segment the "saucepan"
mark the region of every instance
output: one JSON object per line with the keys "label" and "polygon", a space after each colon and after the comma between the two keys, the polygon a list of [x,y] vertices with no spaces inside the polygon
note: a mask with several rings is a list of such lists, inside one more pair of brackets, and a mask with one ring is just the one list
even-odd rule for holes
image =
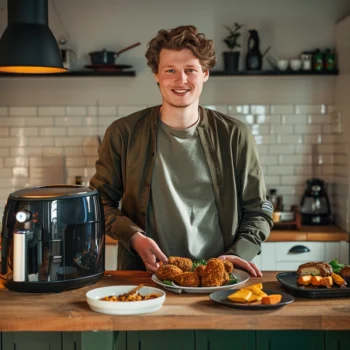
{"label": "saucepan", "polygon": [[97,64],[101,64],[114,65],[115,63],[116,58],[122,53],[135,47],[140,45],[140,42],[138,42],[134,44],[120,50],[116,52],[114,51],[106,51],[108,50],[104,49],[101,51],[97,51],[89,53],[91,60],[91,62],[93,65]]}

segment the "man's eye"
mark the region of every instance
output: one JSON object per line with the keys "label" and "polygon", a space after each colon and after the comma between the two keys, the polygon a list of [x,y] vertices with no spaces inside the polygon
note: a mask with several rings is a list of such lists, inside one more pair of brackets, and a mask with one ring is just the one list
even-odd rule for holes
{"label": "man's eye", "polygon": [[165,71],[168,73],[173,73],[176,71],[173,69],[169,69]]}
{"label": "man's eye", "polygon": [[197,71],[194,69],[187,69],[187,72],[190,73],[194,73]]}

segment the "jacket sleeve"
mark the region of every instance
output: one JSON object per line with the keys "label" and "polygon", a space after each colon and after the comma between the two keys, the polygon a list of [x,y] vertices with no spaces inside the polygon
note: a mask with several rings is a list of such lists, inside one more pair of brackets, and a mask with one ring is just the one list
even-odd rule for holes
{"label": "jacket sleeve", "polygon": [[233,246],[225,253],[236,255],[247,261],[252,260],[256,255],[260,254],[261,248],[261,242],[265,241],[268,237],[273,224],[273,207],[271,203],[266,200],[266,192],[262,170],[259,161],[257,148],[255,140],[247,126],[243,124],[243,128],[239,140],[238,144],[237,179],[237,189],[240,212],[240,221]]}
{"label": "jacket sleeve", "polygon": [[122,162],[123,142],[119,129],[112,124],[107,130],[98,151],[98,159],[96,162],[96,170],[95,174],[90,181],[91,186],[98,190],[101,198],[104,210],[105,222],[105,228],[106,234],[117,240],[126,248],[130,250],[129,241],[131,236],[137,232],[144,232],[141,228],[132,221],[118,208],[124,192],[122,169]]}

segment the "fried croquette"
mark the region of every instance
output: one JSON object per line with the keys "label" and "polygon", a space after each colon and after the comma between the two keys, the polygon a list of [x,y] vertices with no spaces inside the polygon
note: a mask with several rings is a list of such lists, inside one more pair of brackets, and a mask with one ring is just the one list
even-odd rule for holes
{"label": "fried croquette", "polygon": [[213,258],[213,259],[208,260],[206,267],[201,277],[201,282],[202,286],[207,287],[212,287],[219,286],[223,285],[224,281],[225,268],[223,260],[217,258]]}
{"label": "fried croquette", "polygon": [[201,277],[203,274],[206,267],[206,265],[199,265],[199,267],[198,265],[194,271],[195,272]]}
{"label": "fried croquette", "polygon": [[225,270],[223,277],[223,281],[222,285],[223,285],[227,284],[230,280],[230,277],[228,272],[226,271]]}
{"label": "fried croquette", "polygon": [[164,265],[162,265],[157,269],[156,276],[161,280],[165,280],[172,281],[174,280],[176,276],[181,275],[183,272],[180,268],[174,265],[168,264]]}
{"label": "fried croquette", "polygon": [[231,261],[227,260],[223,260],[223,261],[225,268],[225,269],[228,274],[232,273],[232,272],[234,268],[233,263]]}
{"label": "fried croquette", "polygon": [[169,264],[174,265],[181,269],[184,273],[185,272],[191,271],[193,264],[192,260],[188,258],[174,256],[170,256],[168,259]]}
{"label": "fried croquette", "polygon": [[200,278],[197,272],[185,272],[181,274],[176,276],[174,280],[175,283],[181,286],[188,287],[199,287],[200,285]]}

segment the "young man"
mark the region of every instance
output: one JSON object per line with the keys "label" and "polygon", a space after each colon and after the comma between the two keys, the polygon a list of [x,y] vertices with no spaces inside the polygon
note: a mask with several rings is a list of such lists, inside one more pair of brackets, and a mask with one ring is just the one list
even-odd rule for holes
{"label": "young man", "polygon": [[[235,267],[246,270],[253,276],[261,276],[261,272],[250,260],[260,253],[260,244],[268,237],[272,223],[272,204],[266,200],[265,188],[255,142],[248,128],[242,123],[221,113],[200,107],[199,100],[203,86],[209,77],[209,70],[215,65],[216,59],[212,40],[208,40],[192,26],[183,26],[170,30],[160,30],[155,38],[149,42],[146,56],[162,95],[162,105],[149,108],[115,121],[107,130],[99,150],[99,158],[96,164],[96,173],[89,183],[101,193],[105,213],[106,233],[118,240],[118,269],[145,269],[150,272],[155,272],[159,261],[166,262],[168,256],[181,256],[196,260],[218,257],[232,261]],[[121,211],[117,208],[122,199]]]}

